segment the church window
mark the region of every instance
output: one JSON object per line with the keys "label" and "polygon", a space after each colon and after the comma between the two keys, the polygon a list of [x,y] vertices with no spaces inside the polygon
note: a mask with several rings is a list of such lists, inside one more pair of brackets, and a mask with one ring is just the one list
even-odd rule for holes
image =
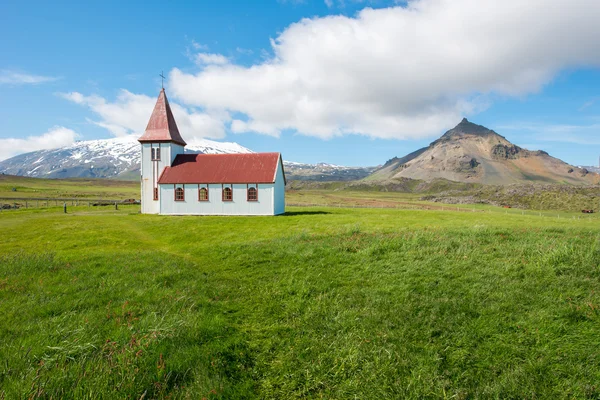
{"label": "church window", "polygon": [[208,191],[207,187],[203,187],[199,188],[198,196],[198,200],[201,201],[207,201],[209,200],[208,195]]}
{"label": "church window", "polygon": [[222,201],[232,201],[232,188],[230,187],[224,187],[222,193]]}
{"label": "church window", "polygon": [[160,147],[156,148],[152,147],[154,148],[151,148],[151,160],[154,161],[160,161],[161,157],[160,152]]}
{"label": "church window", "polygon": [[180,187],[179,187],[175,189],[175,201],[184,201],[184,189]]}
{"label": "church window", "polygon": [[153,200],[156,200],[154,201],[158,200],[158,188],[154,188],[153,191]]}
{"label": "church window", "polygon": [[258,201],[258,191],[256,187],[254,186],[250,186],[252,187],[248,187],[247,192],[247,201]]}

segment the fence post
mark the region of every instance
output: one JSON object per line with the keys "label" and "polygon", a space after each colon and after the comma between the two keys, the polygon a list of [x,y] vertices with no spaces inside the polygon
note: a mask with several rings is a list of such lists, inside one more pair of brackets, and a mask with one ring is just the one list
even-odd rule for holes
{"label": "fence post", "polygon": [[63,206],[64,208],[64,212],[66,215],[67,211],[67,204],[65,201]]}

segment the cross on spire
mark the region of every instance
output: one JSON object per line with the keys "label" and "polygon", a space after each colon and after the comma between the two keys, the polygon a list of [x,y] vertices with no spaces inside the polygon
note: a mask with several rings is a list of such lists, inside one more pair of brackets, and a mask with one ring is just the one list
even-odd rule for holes
{"label": "cross on spire", "polygon": [[164,88],[164,79],[165,79],[163,71],[162,70],[160,75],[159,75],[161,78],[161,86],[163,90]]}

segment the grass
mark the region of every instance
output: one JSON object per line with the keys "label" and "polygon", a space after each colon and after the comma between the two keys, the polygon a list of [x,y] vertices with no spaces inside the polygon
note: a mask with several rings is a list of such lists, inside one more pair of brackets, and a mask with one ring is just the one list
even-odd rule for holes
{"label": "grass", "polygon": [[14,210],[0,215],[0,398],[170,398],[205,399],[272,398],[600,398],[600,244],[596,220],[571,220],[507,214],[383,209],[291,208],[282,217],[168,217],[137,214],[137,207],[97,210],[77,206],[65,215],[60,209]]}
{"label": "grass", "polygon": [[123,199],[134,198],[139,199],[140,193],[140,186],[139,181],[122,181],[103,179],[50,179],[32,178],[8,175],[0,175],[0,198],[65,198],[98,199],[102,198],[113,199]]}
{"label": "grass", "polygon": [[[446,209],[452,207],[493,210],[497,207],[475,204],[452,205],[420,200],[424,198],[448,197],[455,198],[470,197],[472,201],[508,205],[518,209],[544,211],[553,214],[555,209],[570,213],[579,213],[583,209],[592,209],[597,211],[600,200],[598,187],[556,185],[550,186],[514,185],[503,187],[461,183],[444,180],[435,180],[431,182],[405,179],[382,184],[364,184],[360,182],[311,182],[295,181],[289,183],[286,195],[289,204],[302,205],[353,206],[411,208],[433,208]],[[43,198],[98,199],[140,199],[139,181],[130,181],[99,179],[72,179],[56,180],[0,175],[0,198],[27,198],[33,200]],[[38,206],[38,203],[31,203],[27,206]],[[22,201],[17,201],[21,206],[25,206]],[[3,203],[12,204],[8,199]]]}

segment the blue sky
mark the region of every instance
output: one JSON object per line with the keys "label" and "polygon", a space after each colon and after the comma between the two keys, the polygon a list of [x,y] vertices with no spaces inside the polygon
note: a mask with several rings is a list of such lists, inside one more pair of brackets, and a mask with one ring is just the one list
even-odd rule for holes
{"label": "blue sky", "polygon": [[526,4],[519,0],[417,0],[409,2],[344,0],[266,0],[259,2],[225,0],[184,2],[132,1],[75,2],[9,1],[1,4],[0,49],[0,160],[21,152],[67,144],[73,141],[142,133],[161,85],[158,75],[162,69],[167,77],[165,86],[183,136],[188,142],[204,138],[236,142],[255,151],[280,151],[288,161],[326,162],[344,165],[376,165],[423,147],[466,118],[491,128],[516,144],[532,149],[542,149],[574,165],[597,165],[600,152],[600,25],[594,17],[600,15],[600,6],[586,0],[531,0]]}

